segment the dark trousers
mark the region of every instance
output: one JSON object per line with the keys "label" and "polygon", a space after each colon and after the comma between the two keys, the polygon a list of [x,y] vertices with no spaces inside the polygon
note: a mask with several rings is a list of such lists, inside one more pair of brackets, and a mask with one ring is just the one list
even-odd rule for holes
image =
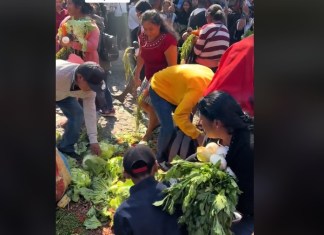
{"label": "dark trousers", "polygon": [[81,106],[75,97],[68,97],[64,99],[59,101],[56,101],[57,106],[61,109],[63,113],[67,118],[68,119],[62,139],[58,145],[57,144],[58,149],[67,152],[74,152],[74,145],[78,140],[81,131],[81,127],[84,121],[84,117],[83,110]]}

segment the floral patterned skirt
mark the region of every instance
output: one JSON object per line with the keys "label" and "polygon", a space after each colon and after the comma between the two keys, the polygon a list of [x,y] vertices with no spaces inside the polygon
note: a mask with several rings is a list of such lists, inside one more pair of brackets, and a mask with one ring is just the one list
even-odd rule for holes
{"label": "floral patterned skirt", "polygon": [[142,82],[140,87],[138,88],[137,93],[138,100],[141,100],[141,102],[145,102],[146,103],[152,105],[150,97],[148,92],[150,85],[150,81],[148,81],[145,77],[144,80]]}

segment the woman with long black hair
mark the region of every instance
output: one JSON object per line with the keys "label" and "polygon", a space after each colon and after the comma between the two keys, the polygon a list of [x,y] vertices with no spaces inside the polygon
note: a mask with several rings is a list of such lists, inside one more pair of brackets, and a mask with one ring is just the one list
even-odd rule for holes
{"label": "woman with long black hair", "polygon": [[210,138],[217,139],[219,145],[226,146],[228,147],[228,151],[226,155],[227,166],[230,167],[236,176],[239,188],[243,192],[239,196],[238,204],[236,208],[244,216],[240,222],[233,224],[232,229],[235,235],[240,235],[251,234],[254,229],[254,203],[254,187],[253,183],[254,181],[253,174],[254,170],[253,165],[254,157],[253,124],[253,119],[252,119],[244,113],[238,103],[227,93],[219,91],[213,91],[198,102],[198,110],[200,114],[200,121],[203,129],[207,137]]}

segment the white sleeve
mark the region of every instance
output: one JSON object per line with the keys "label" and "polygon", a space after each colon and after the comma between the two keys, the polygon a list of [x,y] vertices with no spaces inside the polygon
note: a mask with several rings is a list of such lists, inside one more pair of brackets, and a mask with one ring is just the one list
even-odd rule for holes
{"label": "white sleeve", "polygon": [[95,98],[96,94],[97,93],[93,92],[93,95],[83,98],[83,105],[85,124],[86,128],[89,139],[90,144],[94,143],[98,143],[97,138],[97,117],[96,113]]}

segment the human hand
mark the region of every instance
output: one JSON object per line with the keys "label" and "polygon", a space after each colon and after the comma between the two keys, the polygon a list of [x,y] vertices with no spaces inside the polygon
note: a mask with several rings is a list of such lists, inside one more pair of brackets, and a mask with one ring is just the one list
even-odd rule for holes
{"label": "human hand", "polygon": [[139,79],[139,75],[136,75],[135,73],[134,78],[134,83],[136,87],[139,87],[141,84],[141,80]]}
{"label": "human hand", "polygon": [[169,6],[168,10],[170,13],[174,13],[175,12],[175,8],[173,2],[170,7]]}
{"label": "human hand", "polygon": [[100,155],[101,154],[101,150],[99,144],[97,143],[94,143],[90,144],[90,149],[92,153],[96,155]]}
{"label": "human hand", "polygon": [[189,32],[184,32],[182,36],[182,39],[185,41],[188,37],[190,34]]}

